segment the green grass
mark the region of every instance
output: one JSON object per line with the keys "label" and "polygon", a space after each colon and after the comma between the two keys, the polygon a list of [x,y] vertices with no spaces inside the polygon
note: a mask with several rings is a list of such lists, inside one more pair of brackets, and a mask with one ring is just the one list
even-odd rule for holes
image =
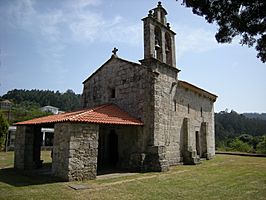
{"label": "green grass", "polygon": [[[201,164],[196,166],[180,166],[172,167],[170,171],[163,173],[149,173],[137,174],[125,177],[111,178],[103,180],[95,180],[80,182],[60,182],[56,179],[45,175],[28,174],[17,172],[11,168],[13,160],[13,152],[0,152],[0,199],[168,199],[242,199],[266,199],[266,158],[233,156],[227,155],[217,155],[215,159],[209,161],[205,161]],[[82,190],[73,190],[68,185],[77,185],[81,184],[90,188]],[[50,156],[49,152],[45,152],[41,155],[45,162],[50,162]]]}

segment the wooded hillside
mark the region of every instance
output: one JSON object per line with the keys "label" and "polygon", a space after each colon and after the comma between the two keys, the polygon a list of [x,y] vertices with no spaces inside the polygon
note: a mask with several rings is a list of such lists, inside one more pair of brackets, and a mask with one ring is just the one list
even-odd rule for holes
{"label": "wooded hillside", "polygon": [[79,94],[75,94],[73,90],[68,90],[64,93],[60,93],[59,91],[41,90],[33,89],[35,90],[21,90],[13,89],[15,90],[8,91],[7,94],[3,95],[1,99],[6,99],[11,100],[15,104],[21,104],[24,102],[29,102],[33,104],[38,105],[41,107],[49,105],[57,107],[61,110],[64,111],[70,111],[78,109],[81,107],[81,95]]}
{"label": "wooded hillside", "polygon": [[266,121],[258,118],[246,118],[244,114],[239,114],[234,111],[229,112],[223,111],[215,114],[215,140],[217,148],[223,150],[236,151],[251,152],[255,152],[266,153]]}

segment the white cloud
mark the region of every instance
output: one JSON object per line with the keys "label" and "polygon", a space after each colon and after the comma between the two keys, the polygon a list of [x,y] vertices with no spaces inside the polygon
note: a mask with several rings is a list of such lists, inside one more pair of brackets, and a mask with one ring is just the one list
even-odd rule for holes
{"label": "white cloud", "polygon": [[215,49],[219,48],[220,46],[217,42],[214,37],[215,33],[211,31],[207,31],[203,29],[199,28],[194,28],[182,25],[176,25],[177,29],[176,28],[177,35],[176,46],[177,56],[178,58],[182,57],[182,55],[189,53],[200,53],[209,51]]}
{"label": "white cloud", "polygon": [[69,4],[70,6],[70,4],[77,9],[84,9],[89,7],[90,6],[98,6],[103,2],[100,0],[76,0],[73,5],[73,1],[70,1]]}
{"label": "white cloud", "polygon": [[123,23],[118,23],[115,25],[107,25],[103,28],[108,30],[109,31],[104,31],[103,29],[102,37],[103,38],[101,38],[103,42],[107,42],[110,41],[120,43],[124,43],[135,46],[140,44],[141,42],[142,44],[142,37],[141,39],[142,33],[142,28],[141,24],[127,24],[127,22],[121,22]]}
{"label": "white cloud", "polygon": [[11,22],[14,28],[19,28],[34,34],[38,41],[41,34],[42,39],[55,44],[61,42],[79,42],[84,43],[84,41],[89,42],[99,41],[104,42],[118,42],[127,43],[130,45],[135,45],[141,42],[141,25],[129,23],[119,15],[115,15],[110,18],[106,19],[101,12],[97,12],[90,8],[99,6],[102,2],[99,0],[84,0],[70,1],[62,3],[61,7],[39,11],[36,6],[38,2],[34,3],[34,0],[20,0],[14,2],[9,6],[7,14],[10,22]]}
{"label": "white cloud", "polygon": [[4,21],[15,28],[16,27],[17,27],[29,28],[32,24],[32,16],[35,15],[35,11],[33,7],[34,3],[33,1],[29,0],[21,0],[23,1],[7,2],[9,3],[5,6],[1,7],[1,16],[2,20],[6,20]]}
{"label": "white cloud", "polygon": [[130,45],[137,45],[141,40],[141,30],[140,32],[141,27],[136,24],[130,24],[127,20],[120,16],[116,15],[109,19],[103,17],[102,13],[97,13],[87,9],[81,9],[81,6],[79,6],[79,9],[72,13],[68,16],[70,20],[69,27],[72,33],[73,39],[80,42],[84,43],[84,41],[88,42],[92,42],[97,41],[108,43],[109,42],[126,43]]}
{"label": "white cloud", "polygon": [[35,25],[39,28],[41,35],[42,33],[42,37],[44,37],[48,40],[54,42],[59,42],[60,39],[62,35],[61,29],[60,31],[59,26],[63,24],[65,21],[63,14],[61,10],[57,10],[49,13],[41,14],[39,14],[35,17],[37,17],[38,25],[37,24]]}
{"label": "white cloud", "polygon": [[65,76],[68,71],[63,65],[64,58],[67,46],[72,43],[86,44],[87,45],[94,42],[113,43],[122,43],[134,46],[139,45],[142,41],[141,24],[137,23],[129,23],[128,20],[116,14],[107,17],[106,14],[99,10],[102,0],[75,0],[58,1],[54,4],[49,1],[46,4],[40,1],[30,0],[14,0],[0,6],[0,22],[10,27],[16,31],[23,31],[29,33],[35,46],[36,50],[43,58],[42,64],[38,66],[46,73],[50,76],[56,75],[58,79],[63,81]]}

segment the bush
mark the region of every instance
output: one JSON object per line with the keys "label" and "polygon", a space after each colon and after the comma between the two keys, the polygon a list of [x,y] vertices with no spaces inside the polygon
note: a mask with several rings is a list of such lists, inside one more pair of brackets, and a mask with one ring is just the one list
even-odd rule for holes
{"label": "bush", "polygon": [[253,138],[254,137],[248,134],[243,134],[239,136],[239,139],[245,143],[252,144]]}
{"label": "bush", "polygon": [[264,137],[263,135],[263,140],[259,143],[258,143],[257,147],[257,151],[255,152],[259,153],[266,154],[266,134]]}
{"label": "bush", "polygon": [[234,139],[229,145],[229,146],[232,151],[247,152],[252,152],[254,151],[252,146],[247,143],[244,142],[237,138],[238,139]]}

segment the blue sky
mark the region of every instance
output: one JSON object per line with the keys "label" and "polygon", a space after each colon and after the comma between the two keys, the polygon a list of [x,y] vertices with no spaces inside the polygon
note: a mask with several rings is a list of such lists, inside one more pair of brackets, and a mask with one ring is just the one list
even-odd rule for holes
{"label": "blue sky", "polygon": [[[149,10],[157,6],[157,1],[151,0],[74,0],[0,0],[0,96],[13,89],[48,89],[63,92],[71,88],[77,93],[82,93],[82,82],[111,56],[111,51],[115,46],[119,49],[118,56],[135,62],[143,58],[143,45],[142,18],[147,16]],[[172,30],[176,32],[176,44],[177,66],[181,71],[178,77],[218,95],[218,99],[215,105],[215,112],[227,109],[232,109],[238,112],[266,112],[266,65],[256,58],[256,51],[252,48],[242,47],[237,40],[230,44],[218,44],[213,37],[217,28],[215,24],[207,24],[203,18],[192,14],[191,10],[180,5],[181,1],[167,0],[161,2],[168,12],[167,18],[171,25]]]}

